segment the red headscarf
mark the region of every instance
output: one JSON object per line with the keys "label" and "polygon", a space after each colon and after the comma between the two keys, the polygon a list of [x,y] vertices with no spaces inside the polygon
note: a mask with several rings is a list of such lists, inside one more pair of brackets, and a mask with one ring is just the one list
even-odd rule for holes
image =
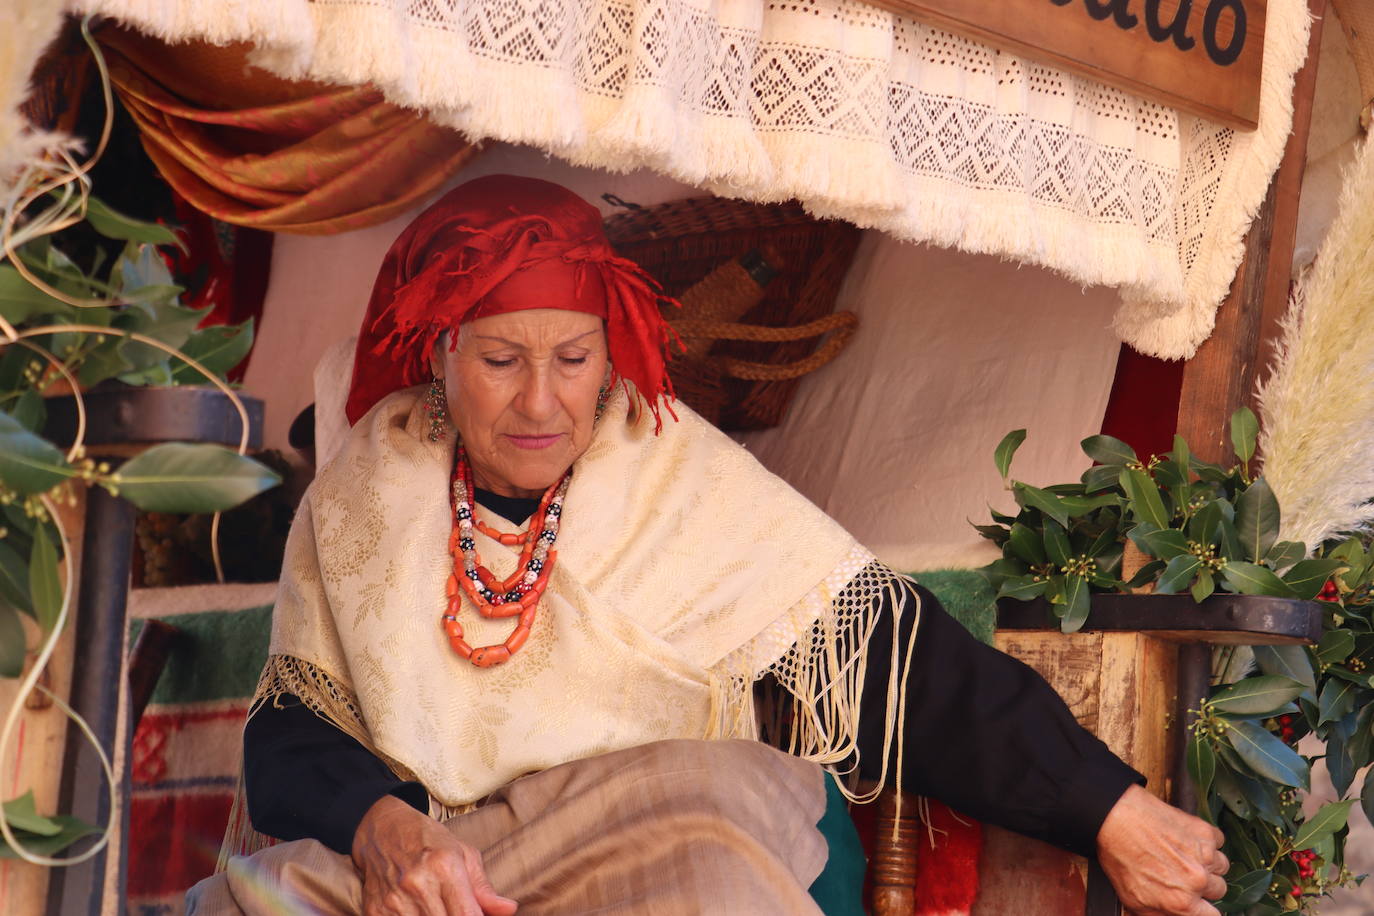
{"label": "red headscarf", "polygon": [[675,338],[659,312],[659,303],[670,300],[656,282],[635,263],[616,256],[605,237],[597,209],[561,186],[533,178],[495,175],[472,180],[448,192],[420,215],[396,239],[383,261],[360,332],[346,412],[353,424],[383,397],[397,390],[424,382],[430,376],[428,356],[440,335],[476,318],[533,308],[559,308],[595,314],[605,320],[610,360],[617,380],[627,380],[646,399],[661,429],[660,403],[674,397],[665,366],[668,341]]}

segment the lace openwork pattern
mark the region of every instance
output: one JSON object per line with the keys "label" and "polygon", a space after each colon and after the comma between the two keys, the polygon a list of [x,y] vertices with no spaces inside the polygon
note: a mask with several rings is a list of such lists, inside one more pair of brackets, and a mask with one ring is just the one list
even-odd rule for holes
{"label": "lace openwork pattern", "polygon": [[392,102],[418,109],[478,140],[491,139],[534,145],[575,163],[615,170],[649,167],[691,184],[758,201],[798,199],[817,215],[838,217],[909,239],[1009,257],[1055,269],[1082,283],[1121,286],[1125,295],[1115,323],[1119,334],[1142,351],[1169,358],[1188,357],[1207,334],[1242,254],[1243,236],[1278,163],[1291,122],[1291,78],[1306,54],[1307,14],[1303,0],[1272,0],[1268,5],[1260,129],[1245,135],[853,0],[283,0],[273,3],[201,3],[196,0],[78,0],[84,10],[111,15],[171,39],[247,40],[256,44],[255,61],[286,76],[380,87]]}

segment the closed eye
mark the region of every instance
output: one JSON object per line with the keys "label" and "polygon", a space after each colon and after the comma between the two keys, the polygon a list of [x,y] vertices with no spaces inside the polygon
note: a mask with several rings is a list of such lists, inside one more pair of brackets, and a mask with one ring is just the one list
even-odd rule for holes
{"label": "closed eye", "polygon": [[507,368],[514,365],[516,359],[512,358],[494,359],[496,358],[484,358],[484,362],[489,366],[495,368]]}

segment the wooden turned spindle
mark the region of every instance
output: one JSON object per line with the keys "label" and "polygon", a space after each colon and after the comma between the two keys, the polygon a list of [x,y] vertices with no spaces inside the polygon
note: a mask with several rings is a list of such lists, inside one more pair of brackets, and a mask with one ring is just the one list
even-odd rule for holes
{"label": "wooden turned spindle", "polygon": [[921,833],[916,797],[908,795],[903,796],[898,817],[898,796],[895,790],[885,789],[878,798],[875,824],[873,857],[869,867],[872,879],[871,908],[872,916],[911,916],[915,911],[915,883],[917,871],[917,846]]}

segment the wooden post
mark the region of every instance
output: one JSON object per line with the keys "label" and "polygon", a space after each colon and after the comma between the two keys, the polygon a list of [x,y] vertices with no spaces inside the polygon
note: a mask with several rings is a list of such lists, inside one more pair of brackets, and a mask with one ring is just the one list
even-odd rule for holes
{"label": "wooden post", "polygon": [[[1254,406],[1256,385],[1268,370],[1281,318],[1287,308],[1300,193],[1305,164],[1322,29],[1328,0],[1307,0],[1314,18],[1306,61],[1296,76],[1293,94],[1293,125],[1281,164],[1247,236],[1244,258],[1229,294],[1219,310],[1214,331],[1185,366],[1176,430],[1202,460],[1230,464],[1229,416],[1242,405]],[[1192,723],[1210,685],[1210,645],[1188,645],[1180,652],[1176,723],[1185,729]],[[1183,749],[1187,743],[1180,740],[1174,771],[1173,802],[1190,813],[1196,806],[1195,790],[1187,775]]]}

